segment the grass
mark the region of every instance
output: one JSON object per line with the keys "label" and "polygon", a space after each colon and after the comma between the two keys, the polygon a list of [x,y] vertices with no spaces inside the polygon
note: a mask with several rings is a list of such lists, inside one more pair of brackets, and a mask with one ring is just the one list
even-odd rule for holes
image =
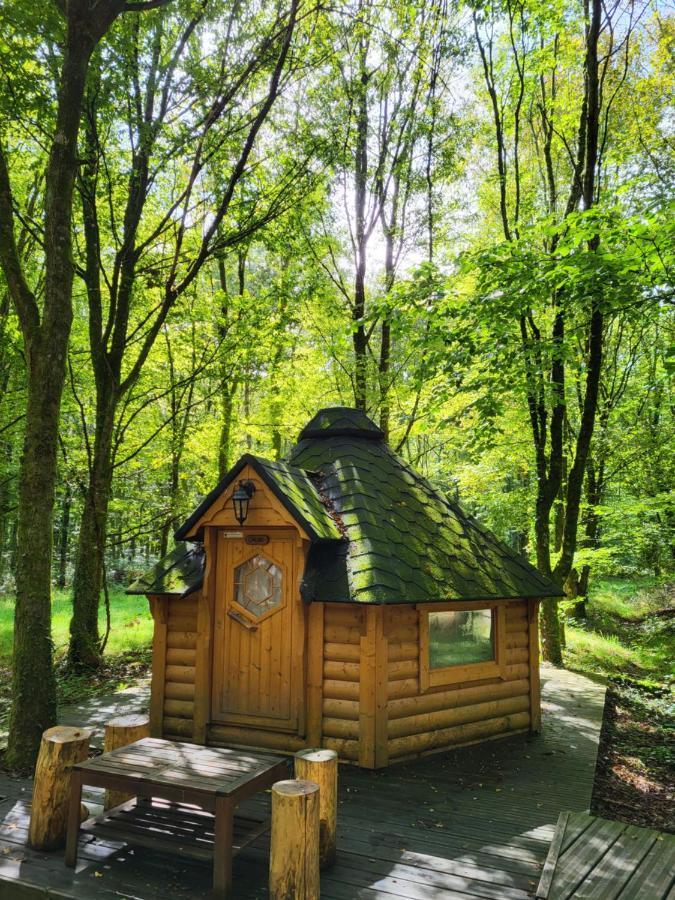
{"label": "grass", "polygon": [[[52,604],[52,631],[55,653],[58,702],[62,704],[84,700],[89,697],[104,695],[130,686],[149,671],[153,624],[146,598],[142,596],[126,596],[121,588],[110,589],[111,627],[105,650],[103,667],[93,675],[80,675],[70,672],[65,665],[72,605],[71,591],[54,590]],[[0,743],[4,743],[10,708],[12,647],[13,639],[14,599],[4,595],[0,600]],[[105,634],[106,618],[103,603],[99,618],[100,634]]]}
{"label": "grass", "polygon": [[610,677],[627,676],[656,683],[668,683],[674,678],[673,661],[675,654],[675,615],[662,614],[664,610],[673,610],[675,604],[674,587],[658,583],[653,579],[634,579],[606,578],[596,582],[590,593],[586,620],[579,619],[567,624],[565,662],[569,668],[585,673]]}
{"label": "grass", "polygon": [[[111,620],[111,629],[105,652],[107,656],[115,656],[124,653],[132,653],[148,648],[152,639],[152,620],[146,598],[142,596],[126,596],[121,588],[114,588],[110,590]],[[69,626],[72,610],[71,591],[56,589],[53,594],[52,609],[52,633],[56,659],[62,657],[67,648],[69,633]],[[11,664],[13,636],[14,600],[10,597],[0,597],[0,666],[7,666]],[[102,603],[99,618],[100,633],[104,634],[106,625],[104,608]]]}

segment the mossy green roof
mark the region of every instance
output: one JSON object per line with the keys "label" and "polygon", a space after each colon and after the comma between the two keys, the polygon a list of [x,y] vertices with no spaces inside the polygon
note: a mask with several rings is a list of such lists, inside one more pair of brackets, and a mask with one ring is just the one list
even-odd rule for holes
{"label": "mossy green roof", "polygon": [[[246,465],[251,465],[312,539],[301,589],[304,600],[384,604],[446,601],[534,598],[563,595],[559,587],[445,496],[389,448],[380,429],[362,412],[342,406],[321,410],[302,431],[299,441],[285,461],[272,461],[246,454],[176,532],[176,539],[185,539],[205,512]],[[150,573],[131,587],[137,593],[185,593],[184,583],[166,559],[156,566],[157,576]],[[160,590],[174,581],[177,590]]]}
{"label": "mossy green roof", "polygon": [[185,539],[194,526],[216,500],[241,473],[246,466],[251,466],[299,524],[303,527],[312,541],[340,540],[341,533],[319,492],[306,472],[283,461],[273,461],[249,454],[245,454],[220,482],[213,491],[208,494],[182,526],[177,530],[175,536],[177,540]]}
{"label": "mossy green roof", "polygon": [[127,588],[126,594],[163,595],[167,594],[172,595],[187,596],[202,586],[203,577],[204,552],[201,545],[189,544],[185,543],[178,546],[170,553],[159,561],[150,571],[146,573]]}
{"label": "mossy green roof", "polygon": [[288,456],[289,464],[310,472],[343,527],[347,542],[311,549],[302,588],[306,600],[388,603],[523,598],[562,595],[558,586],[433,487],[391,450],[372,421],[362,435],[352,430],[357,411],[340,408],[322,411],[301,433],[300,440]]}

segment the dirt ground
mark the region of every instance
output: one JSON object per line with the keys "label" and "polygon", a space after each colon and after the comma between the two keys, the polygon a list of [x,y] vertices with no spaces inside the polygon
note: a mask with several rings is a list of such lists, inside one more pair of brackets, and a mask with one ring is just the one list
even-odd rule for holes
{"label": "dirt ground", "polygon": [[593,814],[627,823],[675,832],[675,736],[674,695],[669,687],[652,687],[625,679],[613,679],[608,685],[591,808]]}

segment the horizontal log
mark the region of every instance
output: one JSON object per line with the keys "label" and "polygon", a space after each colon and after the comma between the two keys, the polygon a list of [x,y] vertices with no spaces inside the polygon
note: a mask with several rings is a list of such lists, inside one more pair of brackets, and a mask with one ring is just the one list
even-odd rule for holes
{"label": "horizontal log", "polygon": [[415,641],[409,641],[392,643],[391,640],[388,645],[388,658],[389,662],[393,662],[403,660],[417,660],[419,656],[419,644]]}
{"label": "horizontal log", "polygon": [[179,666],[171,665],[166,667],[165,674],[165,682],[194,683],[195,679],[195,666]]}
{"label": "horizontal log", "polygon": [[478,723],[501,716],[524,712],[529,710],[529,695],[508,698],[491,700],[486,702],[395,719],[388,722],[388,734],[391,739],[423,734],[469,723]]}
{"label": "horizontal log", "polygon": [[196,649],[172,648],[168,648],[166,654],[166,659],[167,665],[194,666],[196,657]]}
{"label": "horizontal log", "polygon": [[322,741],[322,746],[328,749],[336,750],[340,759],[353,761],[358,760],[359,754],[359,742],[355,740],[325,737]]}
{"label": "horizontal log", "polygon": [[188,618],[187,617],[175,618],[169,617],[167,628],[168,633],[173,632],[179,633],[192,632],[197,632],[197,617],[196,616]]}
{"label": "horizontal log", "polygon": [[341,662],[336,662],[329,660],[324,660],[323,674],[325,679],[329,679],[358,682],[359,681],[360,669],[359,663]]}
{"label": "horizontal log", "polygon": [[194,700],[195,688],[194,683],[181,683],[167,682],[165,685],[164,695],[165,699],[184,700]]}
{"label": "horizontal log", "polygon": [[324,659],[329,660],[351,662],[358,662],[360,658],[360,644],[356,643],[352,644],[347,643],[327,642],[324,645]]}
{"label": "horizontal log", "polygon": [[322,731],[324,736],[329,737],[336,737],[356,740],[359,736],[359,721],[349,721],[344,719],[324,717],[322,720]]}
{"label": "horizontal log", "polygon": [[340,643],[360,646],[361,628],[357,625],[348,626],[346,625],[325,625],[324,630],[324,641],[327,643]]}
{"label": "horizontal log", "polygon": [[323,684],[323,694],[324,698],[330,698],[338,700],[358,700],[360,687],[358,682],[339,681],[339,680],[324,679]]}
{"label": "horizontal log", "polygon": [[527,647],[519,648],[507,649],[506,654],[506,661],[507,665],[515,665],[521,663],[525,663],[529,662],[529,651]]}
{"label": "horizontal log", "polygon": [[388,677],[389,681],[394,681],[414,677],[418,675],[419,669],[419,663],[417,658],[409,660],[404,660],[388,663]]}
{"label": "horizontal log", "polygon": [[526,620],[515,622],[507,622],[506,625],[505,635],[507,640],[512,634],[526,634],[528,626]]}
{"label": "horizontal log", "polygon": [[523,629],[521,631],[508,633],[505,639],[505,645],[507,650],[509,649],[527,647],[529,643],[527,630]]}
{"label": "horizontal log", "polygon": [[529,677],[529,664],[515,664],[513,665],[506,665],[503,670],[503,680],[507,681],[523,679]]}
{"label": "horizontal log", "polygon": [[390,756],[390,763],[404,763],[413,760],[425,759],[425,758],[442,754],[452,750],[474,746],[490,742],[501,741],[517,735],[522,735],[530,731],[529,723],[524,727],[515,729],[504,732],[497,732],[493,734],[484,735],[476,739],[459,741],[449,745],[433,748],[429,750],[412,754],[403,754],[399,753],[394,756]]}
{"label": "horizontal log", "polygon": [[167,631],[167,648],[193,649],[196,648],[197,639],[197,635],[196,631],[187,631],[183,632],[175,631]]}
{"label": "horizontal log", "polygon": [[165,699],[163,708],[165,716],[188,719],[192,720],[194,713],[194,703],[191,701],[187,701],[171,699]]}
{"label": "horizontal log", "polygon": [[431,692],[420,695],[389,700],[388,709],[389,720],[447,709],[471,705],[488,701],[492,699],[499,699],[529,694],[529,679],[522,679],[517,681],[507,681],[463,688],[450,688],[443,691]]}
{"label": "horizontal log", "polygon": [[507,621],[522,618],[527,619],[527,605],[522,601],[515,603],[508,603],[505,605],[505,609]]}
{"label": "horizontal log", "polygon": [[390,740],[388,746],[390,757],[413,755],[456,744],[481,740],[493,735],[527,728],[530,720],[529,712],[519,712],[513,714],[492,718],[479,722],[473,722],[421,734],[411,735]]}
{"label": "horizontal log", "polygon": [[409,642],[417,644],[419,637],[419,629],[415,626],[397,626],[386,630],[385,634],[390,644]]}
{"label": "horizontal log", "polygon": [[324,603],[324,622],[325,626],[337,625],[352,626],[360,627],[362,622],[363,610],[353,604],[340,604]]}
{"label": "horizontal log", "polygon": [[388,682],[388,699],[390,700],[408,697],[418,696],[420,692],[419,678],[410,678]]}
{"label": "horizontal log", "polygon": [[198,604],[196,597],[180,599],[175,597],[169,599],[169,604],[168,608],[169,616],[196,615]]}
{"label": "horizontal log", "polygon": [[356,721],[359,719],[360,705],[358,700],[334,699],[324,697],[323,704],[323,716]]}
{"label": "horizontal log", "polygon": [[165,716],[163,720],[163,733],[165,737],[192,737],[193,731],[193,724],[191,720],[181,718],[167,717]]}
{"label": "horizontal log", "polygon": [[385,617],[385,627],[388,628],[393,626],[414,624],[416,625],[419,617],[419,613],[414,605],[399,605],[395,606],[390,606],[386,608]]}
{"label": "horizontal log", "polygon": [[260,729],[249,729],[235,726],[211,725],[208,729],[208,744],[227,746],[235,744],[240,746],[265,748],[293,752],[304,748],[305,744],[304,739],[297,736],[271,731],[264,731]]}

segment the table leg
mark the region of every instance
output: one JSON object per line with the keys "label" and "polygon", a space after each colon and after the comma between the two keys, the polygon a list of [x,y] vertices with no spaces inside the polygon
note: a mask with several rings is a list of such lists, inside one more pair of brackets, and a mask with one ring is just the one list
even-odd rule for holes
{"label": "table leg", "polygon": [[74,868],[76,864],[77,858],[78,837],[80,824],[81,810],[82,779],[79,772],[72,771],[70,781],[70,796],[67,825],[66,839],[65,862],[66,866]]}
{"label": "table leg", "polygon": [[234,806],[229,798],[220,798],[216,798],[215,809],[214,855],[213,864],[213,895],[220,900],[227,897],[231,893],[232,881],[233,831],[233,824]]}

